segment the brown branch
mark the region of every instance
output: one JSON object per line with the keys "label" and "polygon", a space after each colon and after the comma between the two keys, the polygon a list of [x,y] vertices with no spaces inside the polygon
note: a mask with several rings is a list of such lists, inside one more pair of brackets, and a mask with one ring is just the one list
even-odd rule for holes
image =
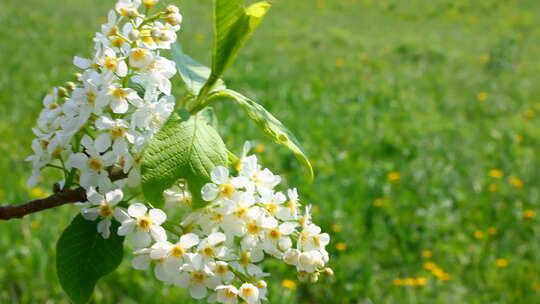
{"label": "brown branch", "polygon": [[[64,190],[57,192],[55,188],[56,193],[46,198],[15,205],[6,205],[0,206],[0,220],[7,220],[24,217],[25,215],[60,206],[66,204],[86,201],[86,191],[81,187],[69,190]],[[116,168],[110,171],[111,180],[118,180],[127,176],[120,170],[115,170]]]}
{"label": "brown branch", "polygon": [[21,218],[28,214],[60,206],[65,204],[77,202],[81,202],[86,200],[86,191],[80,187],[75,189],[59,192],[52,195],[46,198],[35,200],[25,203],[14,205],[8,205],[0,206],[0,220],[7,220],[17,218]]}

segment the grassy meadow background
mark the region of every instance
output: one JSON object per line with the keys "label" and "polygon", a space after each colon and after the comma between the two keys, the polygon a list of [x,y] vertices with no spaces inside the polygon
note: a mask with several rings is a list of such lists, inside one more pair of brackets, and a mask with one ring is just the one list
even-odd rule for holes
{"label": "grassy meadow background", "polygon": [[[310,286],[297,283],[293,270],[278,263],[266,264],[274,275],[269,280],[271,303],[540,303],[540,159],[537,155],[540,147],[540,1],[457,0],[276,0],[270,13],[225,77],[228,85],[260,101],[297,134],[315,165],[316,181],[308,185],[303,171],[288,151],[271,143],[231,104],[217,104],[222,134],[230,148],[238,153],[244,140],[253,139],[266,166],[285,175],[288,184],[300,187],[303,202],[315,204],[315,220],[333,237],[329,249],[335,276]],[[38,188],[27,189],[25,185],[31,168],[23,161],[31,152],[32,129],[41,107],[41,98],[50,88],[68,81],[76,70],[71,64],[73,55],[89,56],[92,46],[91,39],[114,2],[109,0],[2,0],[0,16],[0,204],[18,203],[49,194],[55,178],[45,179]],[[0,303],[68,303],[55,275],[54,255],[57,238],[79,209],[74,206],[65,206],[0,224]],[[119,269],[99,282],[94,303],[193,303],[180,288],[167,287],[152,278],[151,274],[131,269],[129,252]],[[200,61],[210,63],[210,0],[161,1],[181,6],[185,22],[179,38],[187,52]],[[183,92],[179,77],[175,77],[175,91]]]}

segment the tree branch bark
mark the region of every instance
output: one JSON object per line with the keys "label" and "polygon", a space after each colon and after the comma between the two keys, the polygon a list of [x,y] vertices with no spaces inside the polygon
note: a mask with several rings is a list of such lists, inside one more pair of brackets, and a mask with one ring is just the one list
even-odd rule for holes
{"label": "tree branch bark", "polygon": [[[6,205],[0,206],[0,220],[7,220],[21,218],[28,214],[37,212],[52,208],[71,203],[86,201],[86,193],[85,188],[79,187],[75,189],[65,190],[59,191],[47,198],[34,200],[29,202],[13,205]],[[109,173],[111,180],[114,181],[127,177],[127,175],[117,168],[113,168]]]}
{"label": "tree branch bark", "polygon": [[16,218],[21,218],[28,214],[29,214],[56,207],[70,203],[86,201],[86,191],[80,187],[75,189],[58,192],[46,198],[35,200],[25,203],[14,205],[8,205],[0,206],[0,220],[8,220]]}

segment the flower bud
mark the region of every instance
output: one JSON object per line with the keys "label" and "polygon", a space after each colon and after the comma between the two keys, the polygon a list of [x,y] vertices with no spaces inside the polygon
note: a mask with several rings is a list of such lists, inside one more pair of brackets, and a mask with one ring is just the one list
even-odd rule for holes
{"label": "flower bud", "polygon": [[263,289],[267,287],[267,283],[263,280],[259,280],[259,281],[255,283],[255,287],[256,285],[259,289]]}
{"label": "flower bud", "polygon": [[162,33],[162,31],[161,30],[157,28],[153,28],[150,33],[152,38],[155,40],[159,40]]}
{"label": "flower bud", "polygon": [[139,16],[139,14],[137,10],[133,8],[128,8],[124,10],[123,13],[124,16],[129,19],[133,19]]}
{"label": "flower bud", "polygon": [[181,14],[177,13],[173,13],[175,14],[169,14],[167,17],[167,22],[173,26],[178,25],[182,22],[183,18]]}
{"label": "flower bud", "polygon": [[308,273],[304,271],[299,271],[297,275],[300,282],[304,282],[308,281],[309,277],[309,273]]}
{"label": "flower bud", "polygon": [[298,257],[300,253],[297,249],[291,249],[287,251],[286,251],[283,257],[284,262],[290,265],[296,265],[298,262]]}
{"label": "flower bud", "polygon": [[69,81],[65,83],[65,87],[70,91],[72,91],[76,88],[76,84],[73,82]]}
{"label": "flower bud", "polygon": [[128,38],[133,41],[139,40],[140,36],[140,31],[139,31],[135,29],[134,29],[130,31],[128,35]]}
{"label": "flower bud", "polygon": [[315,283],[317,282],[319,278],[319,274],[317,273],[311,273],[309,276],[309,280],[311,283]]}
{"label": "flower bud", "polygon": [[166,9],[166,12],[169,14],[178,14],[179,12],[179,8],[177,6],[173,5],[168,5]]}
{"label": "flower bud", "polygon": [[59,98],[60,97],[66,97],[68,96],[68,92],[67,89],[63,87],[59,87],[57,93]]}
{"label": "flower bud", "polygon": [[334,275],[334,271],[331,268],[327,267],[323,269],[322,272],[324,275],[328,276],[332,276]]}
{"label": "flower bud", "polygon": [[162,31],[159,37],[158,36],[158,40],[165,41],[169,41],[174,40],[174,34],[172,32],[168,31]]}
{"label": "flower bud", "polygon": [[313,261],[314,262],[312,257],[309,253],[305,252],[302,252],[298,257],[298,264],[304,267],[307,267],[313,265]]}
{"label": "flower bud", "polygon": [[82,76],[82,74],[80,73],[76,73],[75,72],[74,77],[77,81],[80,81]]}

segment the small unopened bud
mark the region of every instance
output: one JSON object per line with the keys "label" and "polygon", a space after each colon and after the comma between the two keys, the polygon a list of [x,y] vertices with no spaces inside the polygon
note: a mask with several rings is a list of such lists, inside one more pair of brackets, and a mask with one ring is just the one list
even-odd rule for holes
{"label": "small unopened bud", "polygon": [[309,280],[311,283],[315,283],[317,282],[319,278],[319,274],[317,273],[311,273],[309,276]]}
{"label": "small unopened bud", "polygon": [[261,280],[260,280],[255,284],[259,289],[263,289],[267,287],[267,283],[265,281]]}
{"label": "small unopened bud", "polygon": [[308,281],[309,277],[309,273],[308,273],[304,271],[299,271],[297,275],[299,280],[299,281],[304,282]]}
{"label": "small unopened bud", "polygon": [[161,30],[157,28],[153,28],[150,33],[152,38],[155,40],[159,40],[162,32]]}
{"label": "small unopened bud", "polygon": [[166,12],[169,14],[175,14],[179,13],[179,8],[177,6],[173,5],[168,5],[166,9]]}
{"label": "small unopened bud", "polygon": [[133,41],[139,40],[140,36],[140,31],[139,31],[135,29],[134,29],[130,31],[128,35],[128,38]]}
{"label": "small unopened bud", "polygon": [[80,73],[76,73],[75,72],[74,77],[77,81],[80,81],[82,77],[82,74]]}
{"label": "small unopened bud", "polygon": [[124,10],[124,16],[129,19],[133,19],[139,16],[139,14],[137,10],[133,8],[128,8]]}
{"label": "small unopened bud", "polygon": [[332,276],[334,275],[334,271],[331,268],[327,267],[323,269],[322,272],[324,275],[328,276]]}
{"label": "small unopened bud", "polygon": [[76,88],[76,84],[73,82],[69,81],[65,83],[65,87],[69,90],[72,91]]}
{"label": "small unopened bud", "polygon": [[178,13],[172,13],[174,14],[169,14],[167,17],[167,22],[173,26],[181,24],[183,19],[182,15]]}
{"label": "small unopened bud", "polygon": [[66,97],[68,96],[68,92],[66,88],[62,87],[59,87],[57,92],[59,97]]}
{"label": "small unopened bud", "polygon": [[153,7],[159,0],[144,0],[143,3],[145,7],[149,9]]}
{"label": "small unopened bud", "polygon": [[168,31],[162,31],[159,37],[158,36],[158,40],[164,41],[165,42],[174,40],[174,34],[172,32]]}

